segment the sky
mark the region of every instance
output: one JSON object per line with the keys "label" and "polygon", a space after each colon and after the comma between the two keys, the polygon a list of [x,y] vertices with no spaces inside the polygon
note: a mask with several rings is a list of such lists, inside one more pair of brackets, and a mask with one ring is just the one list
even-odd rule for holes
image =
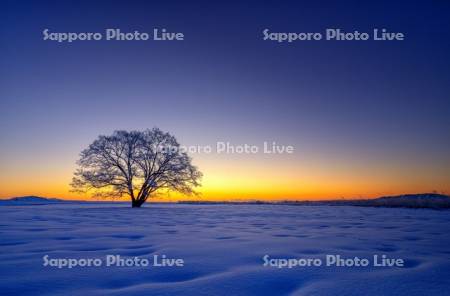
{"label": "sky", "polygon": [[[70,192],[70,182],[80,153],[99,135],[111,134],[115,130],[141,130],[158,127],[175,135],[182,145],[215,145],[219,142],[262,146],[265,141],[294,146],[293,154],[192,154],[193,162],[204,174],[201,198],[205,200],[303,199],[353,198],[436,191],[450,193],[450,3],[443,1],[344,1],[266,1],[216,2],[204,1],[24,1],[1,1],[0,19],[0,198],[27,195],[51,196],[71,199],[90,198]],[[323,32],[328,28],[339,28],[344,31],[372,32],[375,27],[404,33],[404,41],[306,41],[283,43],[262,39],[266,27],[272,32]],[[125,32],[139,31],[151,33],[154,28],[164,28],[171,32],[183,32],[184,41],[82,41],[67,43],[43,40],[43,29],[53,32],[103,32],[107,28],[118,28]],[[192,198],[172,194],[161,198],[171,201]]]}

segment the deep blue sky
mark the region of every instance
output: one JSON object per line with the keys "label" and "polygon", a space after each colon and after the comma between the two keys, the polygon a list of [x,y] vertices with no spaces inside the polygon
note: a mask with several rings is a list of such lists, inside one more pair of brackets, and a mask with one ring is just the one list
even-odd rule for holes
{"label": "deep blue sky", "polygon": [[[311,168],[318,177],[310,183],[326,186],[329,179],[339,176],[365,175],[362,187],[386,186],[377,192],[360,190],[358,195],[396,192],[409,184],[422,183],[421,189],[449,190],[450,178],[450,2],[440,1],[375,1],[371,3],[359,1],[313,1],[269,2],[251,1],[214,3],[210,1],[154,1],[2,1],[0,12],[1,32],[0,79],[1,185],[15,183],[34,175],[44,175],[49,185],[53,174],[64,175],[71,169],[79,151],[97,136],[118,129],[141,129],[158,126],[175,134],[183,144],[210,144],[225,140],[240,144],[275,140],[296,146],[296,156],[285,161],[291,166]],[[102,41],[59,43],[42,40],[42,30],[47,28],[54,32],[103,32],[105,28],[120,28],[123,32],[136,30],[151,32],[154,27],[185,33],[185,42],[130,41],[126,42]],[[315,41],[278,44],[262,40],[265,27],[275,32],[322,32],[327,28],[372,32],[373,27],[406,34],[406,41],[395,42],[359,41]],[[205,178],[211,166],[220,171],[221,161],[212,157],[198,160],[206,167]],[[32,187],[25,192],[18,189],[0,191],[0,196],[34,192]],[[256,158],[253,167],[274,170],[265,160]],[[306,171],[294,172],[291,179],[305,179]],[[336,195],[357,194],[339,187],[334,191]],[[375,182],[380,175],[388,176],[391,181]],[[377,172],[372,175],[366,172],[372,168]]]}

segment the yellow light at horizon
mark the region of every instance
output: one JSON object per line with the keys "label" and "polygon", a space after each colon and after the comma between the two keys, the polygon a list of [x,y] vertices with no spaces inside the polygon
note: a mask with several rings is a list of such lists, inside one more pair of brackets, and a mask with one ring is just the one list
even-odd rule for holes
{"label": "yellow light at horizon", "polygon": [[[198,198],[194,196],[184,196],[177,193],[163,194],[155,199],[163,201],[190,200],[194,199],[203,200],[250,200],[315,199],[372,197],[395,194],[429,192],[435,189],[448,192],[450,183],[444,169],[441,173],[435,167],[407,168],[390,167],[386,164],[368,163],[359,164],[331,162],[327,160],[317,161],[310,160],[294,161],[293,159],[279,158],[262,159],[254,157],[216,157],[212,159],[208,157],[198,157],[196,163],[204,173],[202,185],[198,190],[201,194]],[[59,167],[55,166],[36,169],[31,167],[18,167],[8,172],[0,172],[0,198],[16,196],[34,195],[72,199],[90,199],[90,196],[72,193],[69,186],[74,168],[70,167]],[[440,173],[427,174],[427,170]]]}

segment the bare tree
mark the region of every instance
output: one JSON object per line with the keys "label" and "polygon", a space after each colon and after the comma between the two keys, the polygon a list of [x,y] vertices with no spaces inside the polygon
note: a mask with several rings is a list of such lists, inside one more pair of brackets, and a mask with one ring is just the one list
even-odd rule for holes
{"label": "bare tree", "polygon": [[129,196],[133,207],[140,207],[149,197],[162,190],[176,191],[186,194],[195,194],[194,187],[200,186],[201,172],[191,164],[191,158],[183,151],[174,136],[163,132],[157,128],[143,131],[116,131],[110,136],[99,136],[87,149],[83,150],[77,163],[79,167],[75,173],[71,185],[74,191],[81,192],[94,192],[94,196],[101,197],[118,197]]}

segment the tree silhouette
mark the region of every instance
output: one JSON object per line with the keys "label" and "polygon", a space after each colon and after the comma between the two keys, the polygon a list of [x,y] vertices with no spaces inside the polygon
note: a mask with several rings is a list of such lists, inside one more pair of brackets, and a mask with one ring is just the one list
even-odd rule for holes
{"label": "tree silhouette", "polygon": [[79,167],[75,173],[71,184],[73,191],[86,193],[93,192],[96,197],[118,197],[129,196],[133,207],[139,207],[158,190],[176,191],[186,194],[195,194],[194,188],[200,186],[201,172],[191,164],[191,159],[185,152],[181,151],[180,146],[175,137],[156,128],[143,131],[116,131],[110,136],[99,136],[87,149],[83,150],[77,163]]}

